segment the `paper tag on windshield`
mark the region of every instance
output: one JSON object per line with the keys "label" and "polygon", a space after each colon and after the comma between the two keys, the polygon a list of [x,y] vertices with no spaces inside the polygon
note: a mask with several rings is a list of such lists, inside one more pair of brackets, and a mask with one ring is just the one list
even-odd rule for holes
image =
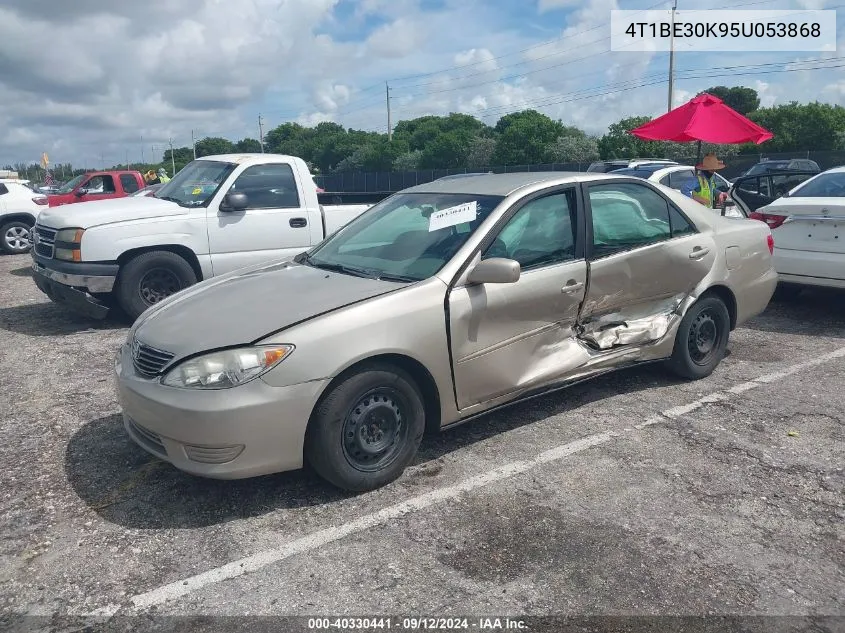
{"label": "paper tag on windshield", "polygon": [[469,222],[475,221],[477,216],[477,200],[467,203],[443,209],[432,214],[429,220],[429,232],[431,232]]}

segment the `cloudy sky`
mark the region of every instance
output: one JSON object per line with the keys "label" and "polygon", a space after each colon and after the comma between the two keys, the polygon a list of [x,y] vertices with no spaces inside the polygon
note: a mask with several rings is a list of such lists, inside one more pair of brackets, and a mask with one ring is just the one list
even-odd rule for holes
{"label": "cloudy sky", "polygon": [[[611,52],[610,10],[668,9],[671,0],[205,0],[114,0],[5,0],[0,8],[0,164],[35,161],[46,151],[52,161],[95,167],[161,156],[161,147],[172,138],[176,146],[190,145],[191,136],[257,137],[259,112],[267,130],[288,120],[308,124],[330,119],[358,129],[386,131],[385,82],[390,83],[393,120],[457,111],[473,114],[492,124],[505,113],[531,107],[596,134],[623,116],[662,113],[666,107],[667,52]],[[842,0],[680,0],[678,9],[731,8],[761,9],[839,8],[837,53],[720,52],[676,54],[676,103],[713,84],[756,87],[765,106],[795,100],[845,104],[845,67],[808,71],[802,65],[781,66],[799,60],[845,57],[845,5]]]}

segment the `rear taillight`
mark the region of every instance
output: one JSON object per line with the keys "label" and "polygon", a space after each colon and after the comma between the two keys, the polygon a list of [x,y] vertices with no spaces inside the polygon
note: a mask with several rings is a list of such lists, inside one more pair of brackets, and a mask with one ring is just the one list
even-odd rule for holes
{"label": "rear taillight", "polygon": [[770,233],[767,237],[767,243],[770,254],[773,254],[774,248],[774,241],[773,237]]}
{"label": "rear taillight", "polygon": [[46,197],[35,197],[31,200],[37,205],[44,206],[48,205],[48,198]]}
{"label": "rear taillight", "polygon": [[766,223],[771,230],[777,228],[783,224],[787,217],[784,215],[768,214],[756,212],[752,212],[749,216],[750,219],[758,220]]}

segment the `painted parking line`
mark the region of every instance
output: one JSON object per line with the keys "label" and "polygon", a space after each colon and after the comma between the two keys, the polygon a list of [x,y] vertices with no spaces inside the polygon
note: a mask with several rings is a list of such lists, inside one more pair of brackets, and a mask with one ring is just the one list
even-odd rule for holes
{"label": "painted parking line", "polygon": [[525,473],[543,465],[555,462],[610,441],[615,438],[660,423],[671,422],[710,403],[717,402],[768,384],[833,360],[845,357],[845,346],[808,361],[789,366],[776,373],[766,374],[721,391],[714,392],[687,404],[673,407],[649,418],[642,423],[619,432],[605,432],[592,435],[546,450],[532,459],[512,462],[454,485],[433,490],[340,525],[327,528],[245,557],[196,575],[164,585],[132,597],[124,604],[111,604],[81,615],[110,617],[122,609],[128,613],[142,611],[195,592],[204,587],[235,578],[297,555],[303,554],[417,511],[458,498],[473,490]]}

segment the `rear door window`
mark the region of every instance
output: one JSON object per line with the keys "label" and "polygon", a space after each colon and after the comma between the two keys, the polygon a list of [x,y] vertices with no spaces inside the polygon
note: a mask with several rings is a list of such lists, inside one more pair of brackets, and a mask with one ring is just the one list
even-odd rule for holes
{"label": "rear door window", "polygon": [[127,193],[133,193],[139,190],[139,186],[137,180],[133,175],[129,174],[120,174],[120,181],[124,191]]}
{"label": "rear door window", "polygon": [[680,170],[669,174],[669,186],[674,189],[680,190],[690,181],[695,179],[695,172],[691,169],[689,170]]}

